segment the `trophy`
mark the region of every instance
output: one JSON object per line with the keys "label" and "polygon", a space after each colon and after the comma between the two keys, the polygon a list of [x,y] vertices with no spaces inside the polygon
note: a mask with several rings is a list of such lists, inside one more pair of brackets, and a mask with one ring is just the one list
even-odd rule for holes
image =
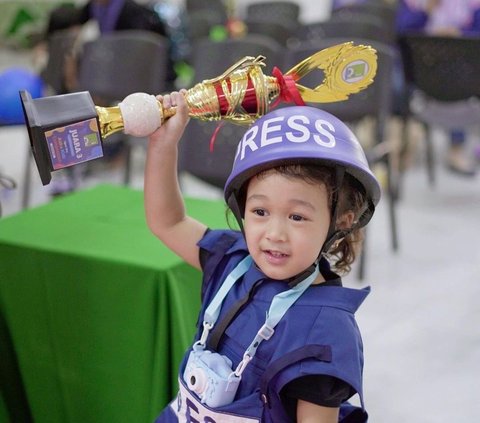
{"label": "trophy", "polygon": [[[306,102],[319,103],[342,101],[371,84],[377,68],[376,51],[371,47],[348,42],[321,50],[296,65],[283,75],[278,68],[274,68],[272,77],[264,75],[265,57],[244,57],[216,78],[202,81],[187,91],[185,96],[191,117],[207,121],[229,121],[236,124],[248,125],[281,102],[288,102],[302,105]],[[131,93],[116,106],[110,107],[95,106],[89,92],[82,92],[32,99],[28,91],[20,91],[20,95],[32,150],[43,185],[47,185],[51,179],[51,172],[60,169],[98,158],[103,156],[103,140],[118,131],[137,137],[148,136],[161,126],[163,122],[175,114],[175,107],[166,109],[154,95],[143,93]],[[323,71],[324,79],[317,87],[309,88],[301,85],[297,82],[315,69]]]}

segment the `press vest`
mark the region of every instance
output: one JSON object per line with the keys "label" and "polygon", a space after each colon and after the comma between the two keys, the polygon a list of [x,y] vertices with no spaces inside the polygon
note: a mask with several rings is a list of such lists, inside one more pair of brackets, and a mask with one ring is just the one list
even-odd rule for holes
{"label": "press vest", "polygon": [[[178,395],[157,419],[157,423],[183,422],[228,423],[254,422],[279,423],[292,421],[285,412],[280,397],[281,389],[291,381],[305,375],[330,375],[347,382],[359,396],[363,408],[362,382],[363,352],[361,336],[354,318],[354,314],[369,292],[369,287],[360,290],[337,286],[309,287],[289,310],[278,324],[272,337],[260,345],[254,357],[244,372],[234,402],[228,405],[212,409],[201,403],[194,393],[190,392],[180,376]],[[217,352],[228,357],[235,368],[242,359],[243,354],[264,322],[267,311],[275,295],[290,288],[287,283],[268,279],[254,264],[236,285],[231,289],[222,306],[219,321],[239,299],[244,297],[259,279],[264,279],[251,300],[227,328],[218,346]],[[200,338],[202,317],[206,308],[228,274],[248,253],[244,239],[240,233],[232,231],[209,231],[198,244],[210,253],[205,264],[202,291],[202,305],[195,341]],[[355,408],[346,403],[341,409],[341,417],[352,412]],[[188,350],[180,367],[179,376],[183,373],[190,350]],[[352,421],[366,422],[366,414],[362,409],[356,410],[363,418]],[[324,260],[320,266],[328,269],[328,263]]]}

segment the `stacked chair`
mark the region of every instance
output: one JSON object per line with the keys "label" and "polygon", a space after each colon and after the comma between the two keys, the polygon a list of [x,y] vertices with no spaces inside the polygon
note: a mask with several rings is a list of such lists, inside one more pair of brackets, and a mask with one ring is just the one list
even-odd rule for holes
{"label": "stacked chair", "polygon": [[299,17],[300,7],[298,3],[290,1],[269,1],[267,2],[258,2],[250,3],[247,7],[244,21],[249,34],[258,34],[268,36],[274,39],[284,46],[286,46],[290,38],[294,36],[296,31],[300,25]]}
{"label": "stacked chair", "polygon": [[[98,39],[85,44],[79,65],[78,76],[78,91],[89,91],[96,105],[105,106],[116,104],[130,94],[137,92],[144,92],[150,94],[161,94],[167,89],[167,79],[169,50],[169,42],[165,37],[149,31],[139,30],[126,30],[103,35]],[[125,164],[123,180],[124,184],[129,185],[131,177],[131,167],[132,147],[139,140],[130,140],[128,136],[118,133],[108,138],[107,143],[114,142],[116,136],[126,141]]]}
{"label": "stacked chair", "polygon": [[392,32],[395,31],[396,9],[396,5],[392,2],[388,3],[384,1],[374,0],[365,0],[367,1],[346,5],[332,10],[332,18],[345,18],[347,19],[361,15],[375,16],[379,18]]}
{"label": "stacked chair", "polygon": [[444,37],[419,34],[403,35],[399,41],[404,65],[406,78],[413,90],[410,109],[413,116],[424,124],[426,132],[426,167],[429,181],[432,187],[436,181],[434,157],[434,147],[432,137],[432,128],[439,127],[447,130],[462,127],[466,128],[475,126],[480,123],[480,57],[478,53],[480,46],[480,37]]}
{"label": "stacked chair", "polygon": [[300,7],[298,3],[294,1],[282,0],[284,1],[266,1],[250,3],[247,7],[246,12],[246,20],[254,20],[264,22],[276,22],[294,31],[300,24],[299,19],[300,11]]}
{"label": "stacked chair", "polygon": [[395,36],[390,28],[377,16],[366,14],[358,14],[358,16],[350,14],[343,17],[339,16],[335,16],[326,21],[322,21],[305,24],[299,27],[296,32],[292,45],[298,44],[302,42],[315,40],[323,38],[335,37],[339,36],[361,38],[369,39],[388,44],[395,43]]}

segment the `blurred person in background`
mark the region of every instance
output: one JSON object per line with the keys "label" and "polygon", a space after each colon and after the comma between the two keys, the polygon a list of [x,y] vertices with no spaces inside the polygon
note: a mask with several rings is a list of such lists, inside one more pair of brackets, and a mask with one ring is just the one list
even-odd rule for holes
{"label": "blurred person in background", "polygon": [[[480,0],[399,0],[398,5],[396,23],[397,31],[400,35],[410,32],[424,32],[428,34],[442,36],[480,36]],[[474,176],[476,172],[475,168],[476,164],[466,150],[466,135],[463,128],[458,128],[450,132],[450,142],[446,160],[447,168],[456,174],[469,177]]]}
{"label": "blurred person in background", "polygon": [[[129,30],[144,30],[153,32],[168,38],[168,32],[165,25],[158,14],[153,10],[146,6],[137,3],[133,0],[92,0],[79,8],[62,5],[52,11],[47,28],[46,37],[56,31],[70,28],[77,31],[84,25],[92,21],[97,24],[99,36],[116,31]],[[76,58],[72,55],[67,58],[66,67],[66,87],[68,91],[73,91],[76,87]],[[168,88],[173,88],[175,78],[175,74],[173,66],[173,61],[170,53],[169,62],[169,72],[167,77],[170,87]]]}

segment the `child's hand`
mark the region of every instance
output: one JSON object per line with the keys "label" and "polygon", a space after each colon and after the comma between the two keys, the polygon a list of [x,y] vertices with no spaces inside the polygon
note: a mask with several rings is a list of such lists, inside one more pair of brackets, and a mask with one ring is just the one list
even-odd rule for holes
{"label": "child's hand", "polygon": [[172,143],[177,144],[180,139],[189,120],[188,109],[185,97],[186,90],[184,89],[179,92],[173,92],[164,96],[157,96],[157,99],[162,103],[164,108],[168,109],[172,107],[176,107],[176,114],[163,123],[159,129],[149,136],[149,140],[154,143],[170,144]]}

